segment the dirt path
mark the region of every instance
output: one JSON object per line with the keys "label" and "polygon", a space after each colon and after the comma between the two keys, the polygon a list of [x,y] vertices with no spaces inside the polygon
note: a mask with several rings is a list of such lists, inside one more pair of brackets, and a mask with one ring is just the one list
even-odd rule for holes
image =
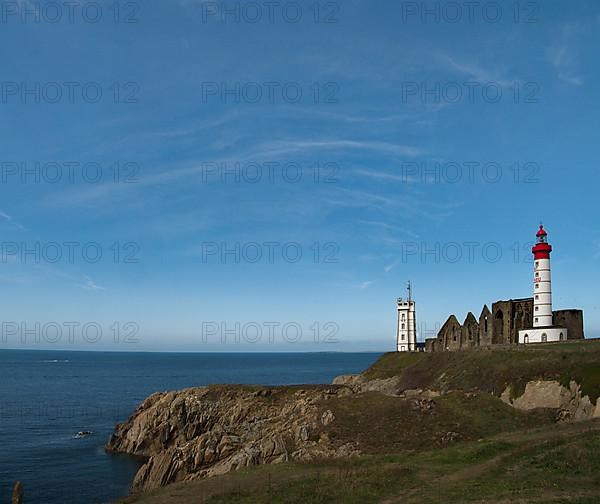
{"label": "dirt path", "polygon": [[[537,447],[547,443],[575,438],[585,433],[600,432],[600,419],[573,424],[547,427],[532,431],[504,433],[486,439],[486,441],[504,441],[512,443],[521,443],[519,447],[480,463],[474,464],[435,480],[435,484],[441,486],[457,483],[463,481],[474,480],[497,468],[507,460],[518,457]],[[414,498],[418,498],[422,489],[416,489],[403,495],[382,501],[382,504],[409,503]],[[544,502],[548,500],[547,496],[539,502]],[[512,499],[505,502],[515,503]],[[504,501],[496,501],[499,504]]]}
{"label": "dirt path", "polygon": [[505,441],[513,443],[518,442],[524,445],[481,463],[473,465],[451,474],[441,480],[445,482],[453,482],[476,478],[488,471],[497,467],[507,459],[517,457],[536,447],[549,442],[568,439],[582,434],[596,431],[600,431],[600,421],[587,422],[557,427],[552,427],[551,431],[547,428],[537,431],[505,433],[489,439],[493,441]]}

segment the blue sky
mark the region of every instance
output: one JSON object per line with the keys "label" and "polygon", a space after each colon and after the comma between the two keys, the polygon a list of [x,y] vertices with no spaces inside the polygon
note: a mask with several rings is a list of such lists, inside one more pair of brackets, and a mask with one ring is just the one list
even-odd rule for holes
{"label": "blue sky", "polygon": [[[523,3],[501,2],[502,11],[475,9],[470,22],[467,7],[455,24],[456,11],[444,10],[439,18],[411,10],[415,2],[321,2],[317,16],[313,0],[273,10],[273,23],[266,8],[257,22],[250,22],[257,13],[243,1],[238,21],[221,8],[236,9],[236,2],[163,1],[121,4],[117,23],[107,1],[96,24],[93,11],[63,12],[56,23],[48,22],[58,14],[45,2],[17,2],[18,12],[4,12],[0,34],[2,72],[0,218],[3,251],[0,278],[4,348],[200,351],[390,350],[394,347],[395,297],[404,295],[406,280],[413,280],[420,328],[424,337],[454,312],[461,318],[494,300],[530,296],[531,265],[528,248],[540,221],[545,222],[553,246],[554,308],[583,308],[587,336],[600,336],[600,309],[594,285],[599,282],[600,236],[597,207],[598,172],[600,8],[596,1]],[[35,341],[36,324],[95,323],[103,335],[93,344],[77,332],[70,342],[65,329],[59,342]],[[220,342],[220,334],[202,334],[211,322],[231,329],[263,327],[261,342]],[[135,343],[114,342],[114,323],[139,327]],[[33,330],[25,345],[8,329],[12,323]],[[217,172],[213,163],[240,167],[241,178]],[[303,331],[298,343],[280,333],[286,323]],[[238,245],[244,252],[240,259],[219,253]],[[254,164],[260,164],[263,178],[252,183]],[[272,344],[266,335],[269,323],[277,324]],[[59,163],[62,175],[53,183],[56,173],[48,163]],[[68,257],[66,243],[76,243],[72,262]],[[100,249],[103,257],[92,263],[89,252]],[[291,23],[296,5],[302,6],[302,17]],[[41,22],[22,10],[38,9]],[[303,258],[292,263],[291,253],[300,250]],[[60,244],[62,259],[55,258],[54,244]],[[21,253],[38,246],[41,255]],[[272,261],[265,243],[274,244]]]}

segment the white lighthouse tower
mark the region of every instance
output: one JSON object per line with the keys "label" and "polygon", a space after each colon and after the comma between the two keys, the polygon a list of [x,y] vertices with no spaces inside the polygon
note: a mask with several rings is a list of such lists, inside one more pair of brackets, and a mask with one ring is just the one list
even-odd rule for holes
{"label": "white lighthouse tower", "polygon": [[412,298],[412,287],[410,281],[407,288],[408,292],[408,299],[397,298],[397,352],[417,352],[416,317],[416,308],[415,303]]}
{"label": "white lighthouse tower", "polygon": [[531,343],[540,343],[561,341],[567,339],[567,328],[553,326],[550,254],[553,247],[548,243],[547,234],[542,224],[540,228],[536,235],[536,243],[532,250],[534,257],[534,274],[533,329],[519,331],[519,341],[526,344]]}

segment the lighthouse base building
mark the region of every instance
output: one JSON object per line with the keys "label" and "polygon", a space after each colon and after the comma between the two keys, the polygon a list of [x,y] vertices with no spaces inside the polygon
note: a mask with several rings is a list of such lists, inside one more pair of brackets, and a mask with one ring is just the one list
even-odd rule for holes
{"label": "lighthouse base building", "polygon": [[550,327],[546,328],[538,328],[521,331],[519,333],[519,339],[523,344],[555,342],[563,341],[568,339],[568,331],[566,328],[558,327]]}

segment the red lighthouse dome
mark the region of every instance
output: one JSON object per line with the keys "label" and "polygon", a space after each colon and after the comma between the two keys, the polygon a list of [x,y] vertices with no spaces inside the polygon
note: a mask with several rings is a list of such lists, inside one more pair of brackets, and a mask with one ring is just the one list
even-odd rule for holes
{"label": "red lighthouse dome", "polygon": [[547,233],[544,228],[543,225],[540,225],[540,228],[536,235],[538,238],[542,236],[547,236]]}
{"label": "red lighthouse dome", "polygon": [[540,225],[540,229],[536,234],[537,240],[536,245],[532,248],[532,252],[536,260],[543,259],[549,259],[552,251],[552,246],[547,243],[547,233],[542,225]]}

